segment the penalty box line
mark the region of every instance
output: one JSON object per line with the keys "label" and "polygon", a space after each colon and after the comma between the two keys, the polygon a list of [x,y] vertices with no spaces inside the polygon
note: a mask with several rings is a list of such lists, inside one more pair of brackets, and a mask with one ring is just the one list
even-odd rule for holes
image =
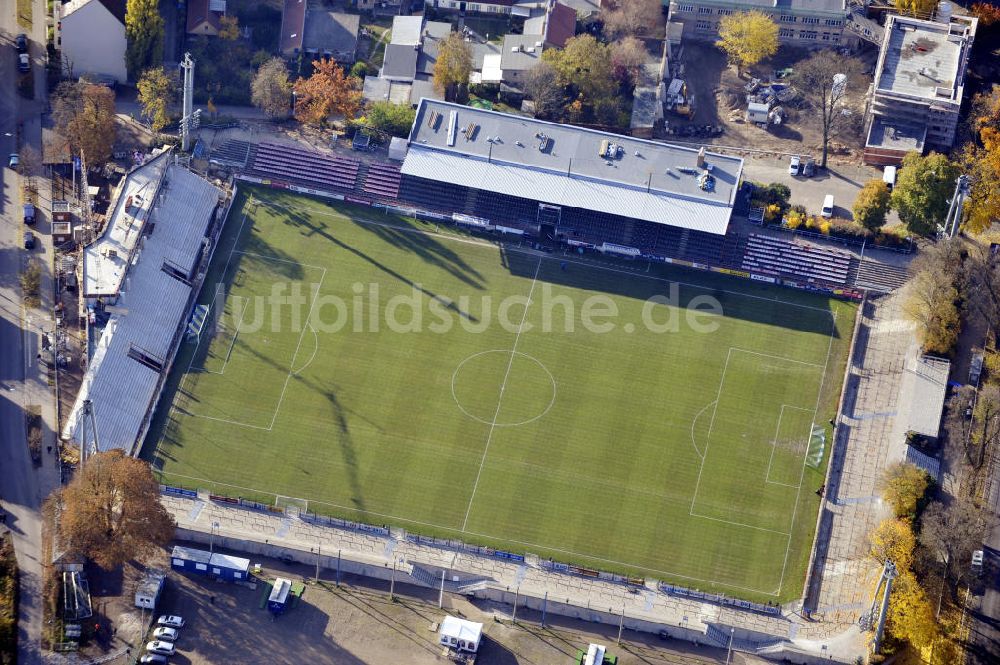
{"label": "penalty box line", "polygon": [[[327,273],[327,268],[306,264],[297,264],[323,271],[314,291],[307,314],[306,323],[302,328],[296,347],[290,360],[289,367],[270,422],[266,427],[232,419],[228,419],[188,412],[188,416],[229,424],[234,426],[265,431],[271,431],[278,415],[289,383],[292,377],[299,374],[309,363],[296,371],[295,362],[307,329],[312,330],[310,323],[313,311]],[[237,253],[246,254],[267,260],[281,261],[291,263],[293,262],[264,255],[234,251],[230,253]],[[318,335],[315,342],[318,348]]]}
{"label": "penalty box line", "polygon": [[[791,409],[804,411],[810,413],[810,409],[793,405],[782,404],[780,409],[774,437],[772,441],[771,452],[765,477],[765,482],[771,484],[797,489],[800,485],[793,485],[771,480],[770,475],[779,435],[784,412],[786,408]],[[808,455],[808,437],[804,454]]]}
{"label": "penalty box line", "polygon": [[[792,529],[786,532],[750,524],[723,519],[701,514],[695,511],[701,480],[707,459],[719,402],[723,391],[729,363],[733,352],[741,352],[796,364],[817,367],[824,367],[825,377],[825,366],[776,355],[758,352],[733,346],[728,349],[723,371],[721,377],[705,443],[705,450],[701,460],[689,511],[689,516],[728,524],[739,527],[787,536],[790,546]],[[803,465],[807,455],[807,449],[803,454]],[[800,484],[797,488],[800,493],[802,474],[800,474]],[[829,342],[832,347],[832,334]],[[822,393],[822,380],[819,391]],[[815,422],[815,409],[813,418]],[[774,450],[772,446],[772,459]],[[788,549],[786,546],[786,558]],[[797,486],[788,486],[792,488]]]}

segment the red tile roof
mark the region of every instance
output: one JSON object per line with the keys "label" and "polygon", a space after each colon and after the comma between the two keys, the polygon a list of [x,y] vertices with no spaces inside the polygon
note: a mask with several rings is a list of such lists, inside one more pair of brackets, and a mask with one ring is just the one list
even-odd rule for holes
{"label": "red tile roof", "polygon": [[194,32],[202,23],[207,22],[212,26],[217,34],[220,27],[220,19],[223,14],[219,12],[209,11],[209,0],[189,0],[187,10],[187,32]]}
{"label": "red tile roof", "polygon": [[279,51],[288,54],[302,50],[307,0],[285,0],[282,16]]}
{"label": "red tile roof", "polygon": [[548,14],[545,40],[549,43],[561,48],[565,47],[566,42],[576,34],[576,27],[577,15],[575,10],[563,4],[556,2]]}

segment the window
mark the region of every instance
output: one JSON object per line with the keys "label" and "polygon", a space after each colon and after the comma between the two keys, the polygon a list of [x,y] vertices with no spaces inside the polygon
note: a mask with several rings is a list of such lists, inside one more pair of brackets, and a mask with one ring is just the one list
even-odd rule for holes
{"label": "window", "polygon": [[779,37],[786,38],[790,38],[794,37],[794,30],[786,28],[781,28],[778,33]]}
{"label": "window", "polygon": [[693,12],[694,10],[694,6],[692,5],[679,5],[678,7],[678,11],[683,12]]}
{"label": "window", "polygon": [[731,9],[719,9],[717,13],[719,14],[717,15],[729,15],[733,13]]}
{"label": "window", "polygon": [[799,36],[800,39],[809,40],[816,40],[818,36],[817,31],[800,31]]}
{"label": "window", "polygon": [[212,572],[215,575],[219,575],[221,574],[221,570],[218,568],[214,568],[213,567]]}
{"label": "window", "polygon": [[234,576],[237,579],[241,579],[242,577],[242,573],[240,572],[236,572],[235,571]]}
{"label": "window", "polygon": [[477,4],[470,4],[467,6],[469,11],[478,12],[480,11],[480,6]]}
{"label": "window", "polygon": [[802,23],[807,24],[817,24],[819,21],[819,19],[814,17],[803,17],[802,19]]}
{"label": "window", "polygon": [[713,10],[711,8],[705,7],[699,7],[698,12],[700,14],[711,14]]}
{"label": "window", "polygon": [[696,30],[713,30],[713,24],[709,21],[700,20],[696,22]]}
{"label": "window", "polygon": [[204,571],[207,570],[207,564],[197,563],[195,565],[195,569],[200,571]]}
{"label": "window", "polygon": [[796,17],[791,15],[781,15],[779,18],[779,22],[786,23],[796,23]]}
{"label": "window", "polygon": [[830,39],[830,33],[828,32],[823,32],[821,38],[824,41],[829,41]]}
{"label": "window", "polygon": [[834,27],[838,27],[843,25],[843,21],[839,19],[828,19],[824,22],[829,26]]}

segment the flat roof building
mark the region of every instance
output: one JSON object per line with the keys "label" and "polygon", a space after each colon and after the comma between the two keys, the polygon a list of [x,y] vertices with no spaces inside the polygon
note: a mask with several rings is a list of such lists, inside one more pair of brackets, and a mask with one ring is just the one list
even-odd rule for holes
{"label": "flat roof building", "polygon": [[844,31],[850,13],[845,0],[669,0],[669,19],[683,24],[683,36],[688,39],[717,40],[719,22],[724,16],[737,12],[756,10],[767,14],[778,24],[780,42],[807,47],[828,47],[841,45],[847,41],[851,33]]}
{"label": "flat roof building", "polygon": [[[402,168],[403,175],[530,200],[553,206],[566,206],[714,234],[726,233],[744,161],[737,157],[703,153],[698,150],[432,100],[423,99],[420,104],[409,139],[409,150]],[[709,187],[701,176],[711,174]]]}
{"label": "flat roof building", "polygon": [[872,164],[898,163],[909,149],[921,150],[932,146],[946,151],[953,145],[961,105],[964,95],[965,75],[978,21],[975,17],[949,16],[943,21],[929,21],[891,14],[887,19],[883,41],[876,67],[871,96],[868,136],[866,142],[865,161]]}

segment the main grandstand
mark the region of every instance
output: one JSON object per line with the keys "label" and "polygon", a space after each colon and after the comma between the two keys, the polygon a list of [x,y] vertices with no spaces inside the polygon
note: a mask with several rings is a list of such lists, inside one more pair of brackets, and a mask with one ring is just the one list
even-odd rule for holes
{"label": "main grandstand", "polygon": [[750,228],[734,219],[747,214],[748,202],[742,183],[744,162],[739,158],[433,100],[423,99],[402,155],[391,151],[389,161],[323,153],[286,145],[232,141],[221,144],[212,154],[213,162],[241,169],[240,179],[361,204],[404,208],[429,219],[445,219],[483,232],[527,237],[544,245],[578,247],[619,255],[738,273],[746,278],[856,296],[860,288],[889,291],[904,281],[906,271],[868,256],[801,241],[799,237]]}
{"label": "main grandstand", "polygon": [[178,163],[171,151],[163,151],[129,173],[118,188],[103,232],[83,250],[81,289],[88,320],[89,363],[84,382],[62,434],[64,439],[86,448],[88,453],[118,448],[132,454],[143,437],[186,324],[187,314],[200,286],[199,274],[207,265],[212,244],[208,236],[218,208],[224,192]]}

